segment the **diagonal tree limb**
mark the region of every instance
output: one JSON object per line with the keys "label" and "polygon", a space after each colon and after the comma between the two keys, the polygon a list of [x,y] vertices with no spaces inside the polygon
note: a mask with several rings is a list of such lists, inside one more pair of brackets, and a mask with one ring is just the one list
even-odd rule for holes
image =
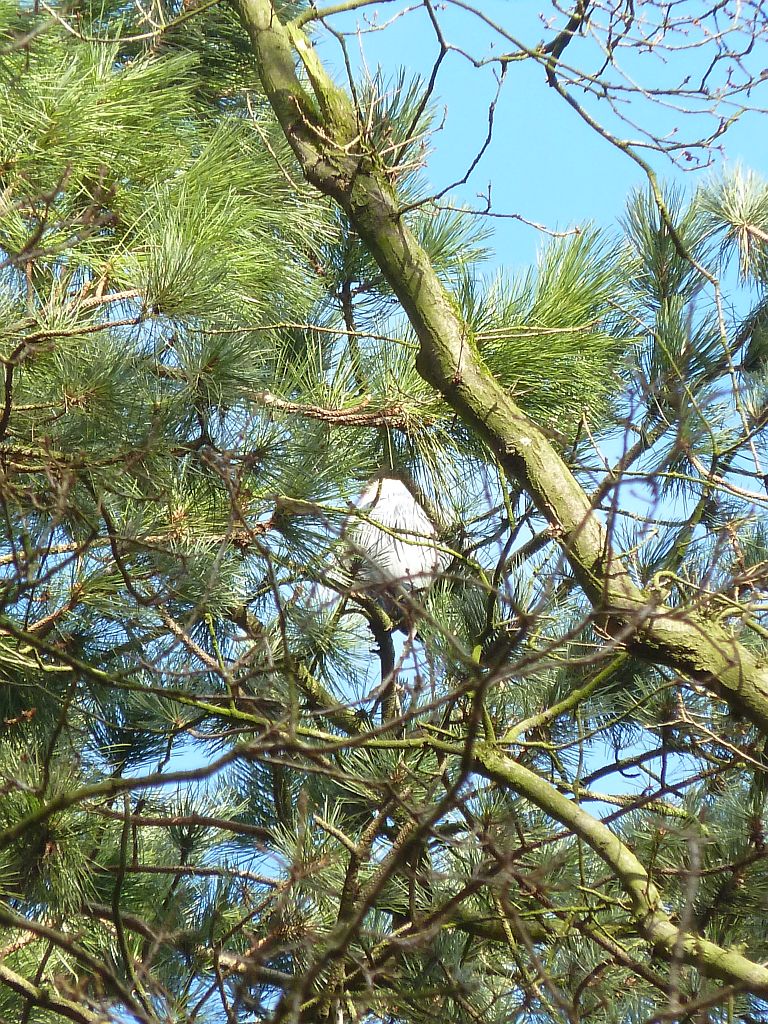
{"label": "diagonal tree limb", "polygon": [[[239,12],[250,37],[264,89],[309,182],[339,203],[376,260],[404,308],[419,339],[417,367],[423,378],[437,389],[468,426],[485,441],[511,479],[521,482],[558,538],[582,588],[611,631],[617,634],[633,653],[649,661],[668,665],[709,687],[762,730],[768,733],[768,668],[722,626],[691,609],[673,609],[662,605],[655,594],[641,591],[612,549],[606,528],[595,513],[590,500],[540,428],[526,416],[484,365],[454,300],[440,282],[428,258],[402,218],[397,196],[374,149],[361,134],[349,95],[333,83],[304,34],[293,25],[282,25],[269,0],[237,0]],[[300,58],[314,94],[310,96],[295,72],[294,53]]]}
{"label": "diagonal tree limb", "polygon": [[768,993],[768,969],[733,949],[728,949],[677,928],[663,908],[661,895],[640,860],[609,828],[586,812],[574,801],[559,793],[546,781],[491,745],[478,743],[474,751],[477,768],[481,773],[518,793],[569,828],[595,851],[611,869],[630,899],[632,913],[639,932],[665,959],[679,958],[695,967],[708,977],[738,985],[753,993]]}
{"label": "diagonal tree limb", "polygon": [[91,1011],[86,1004],[77,1002],[59,995],[53,987],[45,985],[38,985],[14,971],[3,963],[0,963],[0,982],[19,995],[32,1002],[34,1006],[80,1024],[103,1024],[108,1018],[102,1014]]}
{"label": "diagonal tree limb", "polygon": [[[310,182],[339,202],[374,255],[406,311],[420,339],[417,369],[488,444],[511,478],[521,481],[556,532],[585,592],[636,655],[671,666],[710,687],[764,730],[768,730],[768,673],[763,665],[722,627],[691,611],[661,607],[654,595],[641,592],[610,548],[607,531],[593,511],[590,501],[542,431],[517,407],[484,366],[453,301],[437,278],[426,256],[401,218],[397,198],[374,154],[358,136],[355,112],[347,95],[330,80],[303,34],[294,28],[281,26],[267,0],[241,0],[240,11],[251,38],[265,89]],[[308,96],[294,71],[292,45],[303,62],[318,102]]]}

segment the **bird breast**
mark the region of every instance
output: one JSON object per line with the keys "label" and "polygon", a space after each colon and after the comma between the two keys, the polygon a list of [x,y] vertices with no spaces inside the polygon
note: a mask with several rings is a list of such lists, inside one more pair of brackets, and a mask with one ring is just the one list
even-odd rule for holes
{"label": "bird breast", "polygon": [[397,479],[383,478],[370,483],[361,495],[357,506],[360,516],[353,514],[345,532],[347,543],[362,564],[361,575],[370,582],[385,584],[396,583],[410,590],[427,588],[447,566],[450,556],[437,547],[437,531],[425,512],[404,484]]}

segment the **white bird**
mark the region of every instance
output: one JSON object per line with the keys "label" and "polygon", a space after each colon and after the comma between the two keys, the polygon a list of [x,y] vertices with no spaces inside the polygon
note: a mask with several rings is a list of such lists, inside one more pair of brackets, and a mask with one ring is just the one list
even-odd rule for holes
{"label": "white bird", "polygon": [[389,586],[394,583],[409,591],[427,589],[447,567],[451,560],[450,553],[439,548],[435,526],[408,489],[400,480],[382,476],[368,484],[358,499],[357,508],[361,516],[351,515],[345,530],[347,544],[362,562],[362,577],[371,583]]}

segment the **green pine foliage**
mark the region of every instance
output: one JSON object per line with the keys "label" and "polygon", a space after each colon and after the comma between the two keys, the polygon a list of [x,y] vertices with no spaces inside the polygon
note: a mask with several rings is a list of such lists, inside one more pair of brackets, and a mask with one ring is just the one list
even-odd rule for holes
{"label": "green pine foliage", "polygon": [[[156,33],[136,7],[82,4],[37,14],[4,5],[0,18],[0,285],[0,596],[0,1020],[236,1024],[271,1019],[311,1022],[648,1021],[671,1003],[710,997],[724,1021],[713,983],[688,964],[663,964],[639,930],[625,891],[595,851],[537,805],[476,767],[472,745],[495,742],[548,785],[606,822],[644,864],[672,919],[707,939],[767,960],[764,740],[690,678],[628,650],[590,610],[541,511],[506,480],[487,448],[416,372],[417,340],[378,266],[344,218],[306,186],[259,90],[244,33],[230,8],[155,5]],[[422,163],[434,117],[425,83],[373,74],[356,86],[361,127],[403,201],[404,216],[449,290],[473,347],[510,395],[545,430],[590,494],[637,581],[675,607],[709,613],[760,656],[764,656],[766,531],[757,514],[767,384],[764,336],[768,187],[740,171],[689,196],[668,193],[666,220],[648,194],[631,196],[620,236],[589,227],[543,246],[536,268],[519,275],[485,273],[489,233],[472,216],[432,206]],[[345,540],[357,496],[377,471],[402,481],[428,512],[451,564],[427,592],[365,585]],[[753,292],[713,307],[706,279],[732,266]],[[729,993],[731,1019],[762,1011],[752,992]]]}
{"label": "green pine foliage", "polygon": [[460,301],[485,361],[525,410],[541,423],[572,437],[582,417],[600,424],[618,388],[618,379],[627,349],[638,333],[631,320],[632,302],[626,286],[626,271],[622,264],[622,253],[590,228],[571,238],[554,240],[541,251],[536,270],[511,283],[498,278],[482,291],[472,279],[463,282]]}

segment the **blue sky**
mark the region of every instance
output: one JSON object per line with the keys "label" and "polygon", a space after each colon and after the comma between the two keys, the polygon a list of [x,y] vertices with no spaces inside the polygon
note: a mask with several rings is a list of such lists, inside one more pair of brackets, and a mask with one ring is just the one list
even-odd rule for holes
{"label": "blue sky", "polygon": [[[645,182],[642,169],[584,124],[577,114],[547,85],[543,69],[529,60],[510,65],[495,117],[494,142],[465,187],[451,194],[455,202],[482,205],[476,196],[492,184],[494,209],[561,229],[590,220],[602,226],[612,226],[621,214],[630,189]],[[436,88],[437,108],[445,123],[433,137],[434,151],[427,174],[437,189],[462,176],[472,156],[480,149],[487,130],[487,108],[495,90],[494,68],[475,69],[462,57],[452,52],[445,60]],[[368,66],[372,72],[378,62],[392,76],[400,66],[427,76],[439,49],[424,8],[397,19],[381,31],[361,35]],[[768,133],[764,117],[760,113],[746,115],[723,137],[722,144],[728,164],[740,163],[768,178]],[[492,0],[481,5],[483,12],[530,46],[552,36],[538,12],[554,12],[544,1]],[[506,49],[477,18],[449,6],[438,11],[448,41],[478,56]],[[629,56],[627,65],[648,86],[701,74],[703,53],[682,52],[662,61],[653,55]],[[494,220],[497,261],[514,269],[532,262],[543,237],[534,229],[512,221]],[[666,158],[655,158],[645,150],[663,180],[674,180],[693,189],[697,181],[714,173],[724,162],[719,152],[712,168],[699,172],[677,170]],[[665,131],[684,128],[690,117],[647,107],[637,111],[639,120],[663,126]],[[322,44],[322,55],[339,76],[343,67],[339,46],[329,40]],[[373,16],[368,8],[334,21],[335,27],[350,30]],[[565,56],[584,61],[595,55],[588,42],[579,38]],[[376,8],[380,25],[407,6],[403,3],[388,3]],[[768,81],[761,82],[750,100],[768,108]],[[352,36],[347,43],[354,63],[361,68],[359,42]],[[752,72],[768,64],[768,51],[753,54]],[[601,117],[610,117],[604,104],[591,107]],[[565,20],[561,14],[553,24],[560,28]]]}

